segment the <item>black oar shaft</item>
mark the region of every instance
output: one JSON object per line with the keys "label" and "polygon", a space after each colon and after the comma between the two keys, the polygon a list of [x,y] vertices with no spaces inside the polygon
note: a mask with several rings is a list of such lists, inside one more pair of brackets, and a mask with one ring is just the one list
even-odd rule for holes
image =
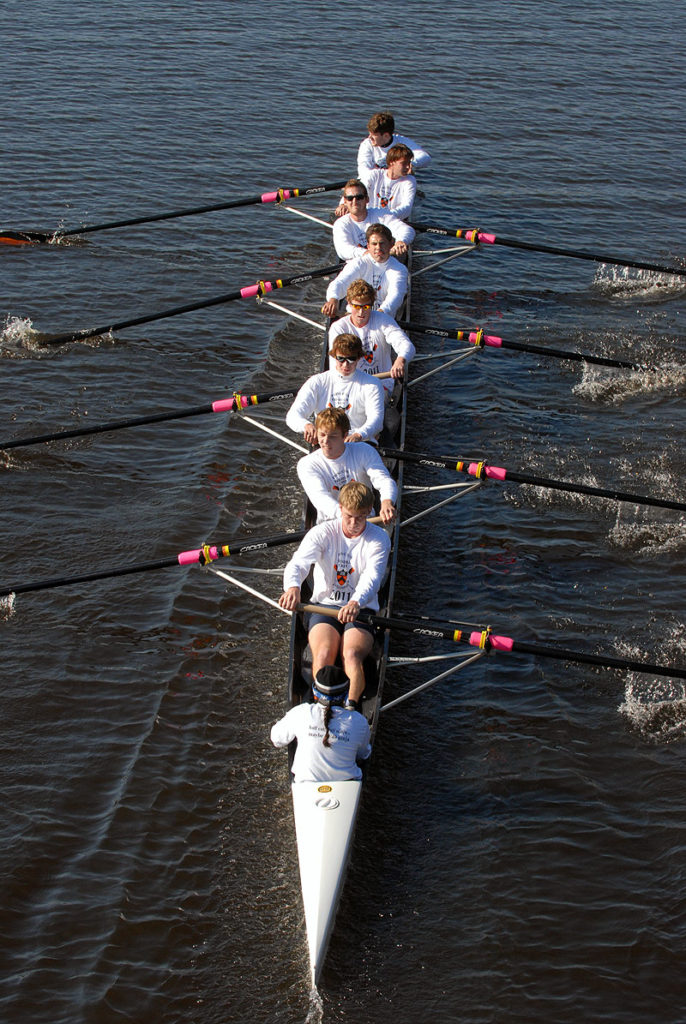
{"label": "black oar shaft", "polygon": [[636,504],[667,508],[679,511],[686,511],[686,503],[678,501],[634,494],[614,489],[596,487],[575,482],[561,481],[491,466],[483,462],[452,459],[431,454],[407,452],[379,446],[378,451],[383,456],[412,462],[423,465],[449,469],[458,472],[466,473],[478,479],[493,479],[537,486]]}
{"label": "black oar shaft", "polygon": [[686,668],[647,663],[630,659],[619,658],[557,648],[545,645],[515,640],[512,643],[512,650],[519,653],[527,654],[586,664],[631,671],[646,672],[656,675],[686,679]]}
{"label": "black oar shaft", "polygon": [[69,576],[57,577],[41,581],[0,586],[0,597],[49,589],[177,566],[203,565],[220,558],[240,555],[298,542],[305,536],[306,530],[274,535],[263,538],[248,538],[225,545],[205,545],[201,548],[182,552],[177,555],[153,561],[118,567]]}
{"label": "black oar shaft", "polygon": [[686,511],[686,503],[668,499],[633,494],[610,488],[601,488],[582,484],[556,480],[515,471],[507,470],[506,479],[519,483],[526,484],[624,502],[665,508],[680,511]]}
{"label": "black oar shaft", "polygon": [[622,266],[679,276],[686,276],[686,269],[624,258],[611,255],[559,247],[513,239],[504,238],[489,232],[484,232],[477,229],[451,228],[412,222],[411,226],[417,231],[449,237],[463,238],[476,244],[497,244],[518,249],[592,261],[598,263]]}
{"label": "black oar shaft", "polygon": [[9,450],[44,443],[108,432],[133,427],[219,412],[233,412],[239,409],[270,402],[295,398],[297,391],[280,391],[254,395],[248,397],[239,395],[226,400],[188,408],[136,417],[95,425],[31,437],[14,439],[7,442],[0,442],[0,450]]}
{"label": "black oar shaft", "polygon": [[345,181],[302,188],[281,188],[251,196],[153,215],[143,215],[136,217],[65,229],[56,229],[52,232],[28,230],[26,231],[0,230],[0,241],[9,244],[19,244],[27,242],[45,242],[71,236],[118,228],[162,221],[252,205],[276,203],[286,200],[311,196],[344,187]]}
{"label": "black oar shaft", "polygon": [[[568,350],[552,349],[534,344],[510,341],[502,338],[497,338],[497,345],[490,342],[487,335],[486,340],[482,343],[483,347],[491,347],[504,348],[555,358],[611,367],[635,370],[646,370],[646,366],[635,362]],[[475,345],[478,332],[459,329],[450,330],[408,321],[399,321],[399,325],[406,330],[431,336],[452,339],[459,341],[467,340]]]}
{"label": "black oar shaft", "polygon": [[451,623],[434,622],[427,619],[412,620],[399,617],[390,618],[362,610],[359,616],[361,620],[382,628],[407,632],[419,636],[444,639],[494,652],[515,652],[604,667],[643,672],[677,678],[686,678],[686,669],[603,655],[598,655],[516,640],[491,634],[490,630],[473,630],[469,632],[461,630]]}
{"label": "black oar shaft", "polygon": [[264,281],[252,286],[248,286],[227,294],[176,307],[153,314],[134,318],[97,327],[58,335],[43,339],[43,343],[52,344],[63,344],[96,336],[105,335],[111,332],[218,305],[244,298],[253,297],[287,286],[303,284],[315,279],[337,273],[343,264],[335,265],[281,279],[274,282]]}
{"label": "black oar shaft", "polygon": [[624,266],[643,270],[680,276],[686,275],[686,270],[679,268],[613,256],[605,254],[532,243],[495,236],[492,243],[519,249],[591,261],[603,264]]}

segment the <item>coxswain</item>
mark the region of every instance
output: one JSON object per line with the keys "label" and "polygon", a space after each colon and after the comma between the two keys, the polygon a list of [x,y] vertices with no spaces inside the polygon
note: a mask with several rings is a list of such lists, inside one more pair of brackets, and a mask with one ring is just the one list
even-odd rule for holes
{"label": "coxswain", "polygon": [[362,774],[359,762],[367,759],[371,753],[369,722],[361,713],[345,706],[349,688],[349,681],[344,671],[337,666],[327,666],[320,669],[312,683],[313,702],[304,702],[292,708],[271,728],[271,741],[277,747],[283,747],[296,740],[297,746],[291,768],[294,783],[305,782],[325,782],[360,779]]}

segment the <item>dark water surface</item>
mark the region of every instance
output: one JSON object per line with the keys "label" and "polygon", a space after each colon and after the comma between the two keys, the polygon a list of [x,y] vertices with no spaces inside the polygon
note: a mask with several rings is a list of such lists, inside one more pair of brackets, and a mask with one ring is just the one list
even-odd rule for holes
{"label": "dark water surface", "polygon": [[[683,1022],[686,694],[682,681],[505,654],[488,658],[383,716],[349,876],[319,995],[311,995],[286,770],[267,733],[284,707],[288,622],[207,572],[171,568],[18,596],[2,622],[0,1019],[9,1022],[424,1022]],[[682,8],[670,2],[357,3],[70,2],[6,0],[2,9],[4,62],[2,227],[51,229],[159,212],[347,178],[369,114],[385,106],[435,157],[421,178],[423,221],[480,228],[511,238],[684,265],[684,42]],[[299,383],[316,365],[320,331],[249,299],[218,305],[83,342],[50,347],[45,336],[147,315],[332,263],[328,230],[276,208],[246,208],[83,236],[62,245],[2,249],[2,440],[211,402],[236,390],[264,391]],[[686,501],[683,402],[686,388],[683,281],[492,245],[416,277],[414,315],[421,321],[649,363],[657,372],[607,370],[511,351],[483,351],[415,389],[407,447],[487,461],[525,472]],[[397,610],[486,624],[519,640],[684,666],[686,522],[680,513],[495,482],[405,529]],[[201,544],[298,527],[297,453],[245,423],[210,414],[3,454],[1,583],[8,585],[162,559]],[[280,302],[318,321],[323,282],[279,293]],[[431,666],[394,669],[392,696],[430,676]],[[396,655],[437,653],[439,647],[399,640]],[[304,199],[299,208],[328,220],[332,201]],[[278,567],[288,555],[283,548],[243,564]],[[407,482],[441,484],[452,478],[414,469]],[[247,579],[275,597],[278,576]],[[418,512],[430,499],[411,495],[405,510]],[[456,346],[421,338],[423,352]]]}

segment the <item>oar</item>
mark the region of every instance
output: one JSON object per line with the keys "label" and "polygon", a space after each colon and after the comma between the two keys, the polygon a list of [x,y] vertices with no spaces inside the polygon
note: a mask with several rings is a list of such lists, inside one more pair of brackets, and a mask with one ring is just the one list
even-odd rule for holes
{"label": "oar", "polygon": [[[431,638],[440,638],[482,649],[488,651],[521,653],[612,668],[651,673],[657,675],[686,679],[686,668],[660,665],[646,662],[593,654],[516,640],[506,636],[492,634],[489,629],[467,632],[455,628],[455,624],[437,622],[426,619],[413,620],[400,617],[386,617],[363,609],[358,616],[359,620],[384,629],[396,630]],[[300,610],[336,615],[338,610],[324,605],[299,605]]]}
{"label": "oar", "polygon": [[465,473],[482,480],[486,478],[501,481],[509,480],[516,483],[527,484],[635,504],[666,508],[686,512],[686,503],[623,492],[615,489],[605,489],[572,482],[555,480],[488,465],[484,462],[473,462],[457,460],[429,454],[414,453],[379,447],[378,452],[385,457],[409,461],[418,464],[443,468]]}
{"label": "oar", "polygon": [[139,325],[244,298],[260,296],[272,291],[292,285],[300,285],[315,279],[335,274],[342,268],[343,262],[335,265],[273,281],[260,281],[256,284],[244,287],[234,292],[152,314],[93,328],[76,331],[41,339],[42,343],[57,345],[101,335],[105,335],[113,331]]}
{"label": "oar", "polygon": [[206,565],[220,558],[235,556],[301,541],[305,535],[305,530],[275,535],[264,538],[248,538],[219,546],[205,544],[201,548],[185,551],[173,556],[153,561],[123,566],[77,575],[53,578],[41,581],[26,583],[21,582],[10,585],[0,585],[0,597],[60,587],[177,566],[186,566],[196,564]]}
{"label": "oar", "polygon": [[476,347],[485,347],[506,348],[556,358],[606,366],[636,370],[652,370],[656,368],[633,362],[567,350],[553,349],[527,343],[508,341],[496,335],[487,335],[480,329],[475,331],[456,329],[445,329],[429,325],[420,324],[409,321],[398,321],[400,326],[407,330],[435,337],[468,342]]}
{"label": "oar", "polygon": [[412,222],[411,226],[417,231],[451,237],[463,238],[474,244],[497,244],[514,248],[592,261],[604,264],[610,264],[635,268],[660,273],[682,276],[686,276],[686,269],[632,260],[620,257],[552,246],[505,238],[478,229],[448,228]]}
{"label": "oar", "polygon": [[126,428],[213,413],[232,412],[256,405],[294,398],[297,393],[297,389],[289,391],[283,390],[274,392],[250,395],[235,394],[229,398],[220,399],[204,405],[153,414],[63,431],[0,442],[0,450],[8,450],[37,444],[118,430]]}
{"label": "oar", "polygon": [[32,230],[25,231],[5,230],[0,229],[0,243],[17,245],[42,242],[55,242],[64,237],[135,225],[185,217],[199,214],[252,205],[276,203],[296,198],[302,198],[342,188],[345,181],[303,188],[283,188],[248,197],[154,215],[146,215],[133,218],[65,229],[58,228],[51,232]]}

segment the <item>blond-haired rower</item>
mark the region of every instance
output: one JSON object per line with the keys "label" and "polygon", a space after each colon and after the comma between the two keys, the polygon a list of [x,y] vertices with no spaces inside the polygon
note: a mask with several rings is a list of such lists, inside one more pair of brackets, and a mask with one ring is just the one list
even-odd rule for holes
{"label": "blond-haired rower", "polygon": [[318,414],[315,421],[316,438],[319,448],[300,459],[297,465],[298,476],[305,492],[318,514],[318,522],[340,516],[339,494],[346,483],[355,480],[377,490],[380,498],[380,518],[385,524],[394,518],[397,486],[375,448],[365,443],[346,444],[345,439],[350,433],[350,424],[345,411],[335,408],[327,408]]}
{"label": "blond-haired rower", "polygon": [[352,480],[339,493],[340,517],[316,525],[308,532],[285,568],[283,582],[284,591],[278,601],[282,608],[295,611],[301,599],[301,586],[313,566],[313,603],[327,605],[336,610],[335,617],[319,613],[307,613],[305,622],[312,656],[312,672],[315,679],[322,666],[335,664],[339,657],[350,684],[348,705],[358,711],[365,687],[364,662],[373,647],[373,629],[356,620],[361,609],[379,610],[378,592],[382,583],[390,549],[390,539],[385,530],[367,521],[373,510],[373,493],[368,487]]}

